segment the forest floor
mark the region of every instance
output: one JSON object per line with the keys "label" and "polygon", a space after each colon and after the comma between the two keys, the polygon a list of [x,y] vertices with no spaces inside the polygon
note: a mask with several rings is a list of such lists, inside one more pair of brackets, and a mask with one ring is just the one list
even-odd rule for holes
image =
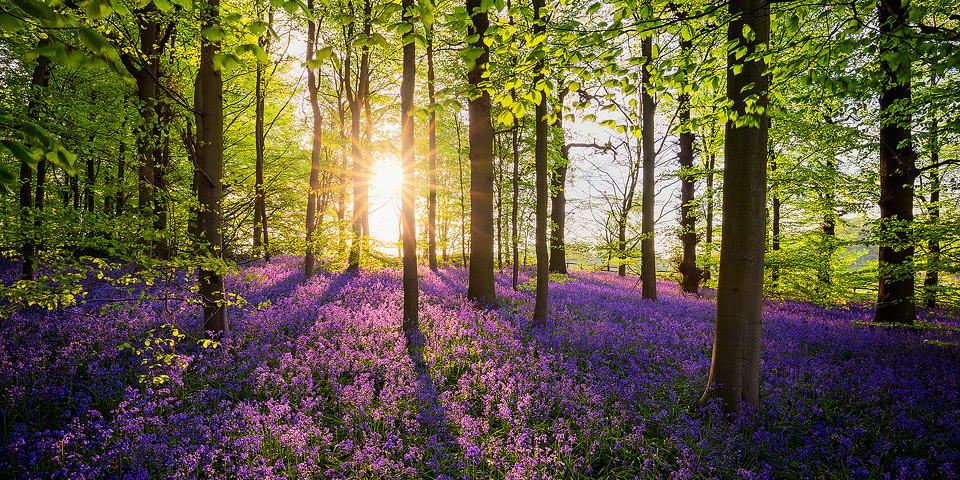
{"label": "forest floor", "polygon": [[[416,369],[400,332],[402,297],[399,273],[389,269],[351,275],[324,271],[306,281],[295,257],[246,269],[228,279],[229,290],[246,300],[229,308],[233,332],[213,344],[199,338],[199,307],[189,299],[190,274],[135,287],[144,297],[133,296],[91,275],[81,305],[51,310],[31,306],[0,320],[0,472],[15,478],[695,478],[956,478],[960,473],[960,335],[942,328],[915,333],[868,327],[869,307],[827,308],[804,303],[767,302],[764,312],[760,407],[729,423],[712,408],[690,411],[706,382],[713,336],[714,299],[680,295],[675,284],[660,282],[658,302],[640,301],[635,278],[622,279],[603,272],[573,272],[568,280],[551,284],[551,326],[531,331],[532,290],[511,291],[508,273],[498,276],[499,310],[480,310],[465,299],[466,271],[461,269],[421,270],[420,318],[427,370]],[[957,326],[960,322],[941,312],[922,312],[931,325]],[[10,283],[16,274],[9,268],[1,274]]]}

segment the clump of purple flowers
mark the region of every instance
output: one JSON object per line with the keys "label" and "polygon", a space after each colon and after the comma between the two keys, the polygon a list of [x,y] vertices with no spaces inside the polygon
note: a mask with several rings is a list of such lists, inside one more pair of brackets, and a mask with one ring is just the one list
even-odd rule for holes
{"label": "clump of purple flowers", "polygon": [[[465,270],[421,271],[421,330],[426,342],[423,369],[412,360],[400,328],[402,297],[399,272],[384,270],[348,274],[324,272],[305,280],[295,257],[251,268],[229,278],[228,287],[246,301],[231,308],[233,332],[212,342],[199,337],[199,306],[184,300],[190,292],[143,286],[145,299],[101,309],[118,290],[91,282],[87,303],[52,311],[28,307],[0,321],[0,412],[3,418],[0,470],[20,478],[567,478],[950,478],[960,475],[960,349],[926,340],[956,343],[948,329],[915,333],[869,328],[867,308],[830,309],[793,302],[769,303],[765,308],[761,406],[736,421],[728,422],[709,410],[690,411],[704,385],[710,359],[715,304],[711,299],[680,295],[674,285],[661,283],[658,303],[642,301],[631,280],[600,272],[580,272],[551,288],[552,325],[531,331],[532,292],[512,292],[507,275],[498,280],[499,310],[481,310],[466,300]],[[941,312],[924,314],[937,324],[956,322]]]}

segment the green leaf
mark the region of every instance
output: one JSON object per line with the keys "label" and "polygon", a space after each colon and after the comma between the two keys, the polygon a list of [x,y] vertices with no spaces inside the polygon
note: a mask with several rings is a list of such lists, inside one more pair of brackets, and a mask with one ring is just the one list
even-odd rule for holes
{"label": "green leaf", "polygon": [[504,110],[499,114],[497,118],[497,122],[505,126],[509,127],[514,125],[514,117],[510,110]]}
{"label": "green leaf", "polygon": [[0,144],[12,154],[18,160],[31,166],[35,171],[37,163],[37,159],[33,155],[31,151],[17,141],[3,139],[5,140],[0,140]]}
{"label": "green leaf", "polygon": [[6,32],[13,33],[19,31],[24,27],[21,21],[12,16],[5,13],[1,13],[0,16],[0,30]]}
{"label": "green leaf", "polygon": [[328,46],[316,51],[315,57],[317,61],[322,61],[332,57],[333,53],[332,47]]}
{"label": "green leaf", "polygon": [[211,26],[201,31],[201,35],[208,40],[212,42],[218,42],[224,38],[225,34],[224,30],[218,26]]}
{"label": "green leaf", "polygon": [[253,22],[247,26],[247,30],[253,35],[258,37],[267,31],[267,25],[263,22],[257,21]]}
{"label": "green leaf", "polygon": [[693,28],[689,25],[683,25],[680,31],[681,39],[685,41],[691,41],[694,36],[694,32]]}
{"label": "green leaf", "polygon": [[28,15],[36,19],[50,21],[55,20],[57,16],[53,9],[44,3],[37,0],[13,0],[13,3]]}
{"label": "green leaf", "polygon": [[92,28],[88,27],[79,27],[79,36],[83,44],[93,52],[101,55],[112,60],[119,60],[119,55],[111,44],[98,32]]}

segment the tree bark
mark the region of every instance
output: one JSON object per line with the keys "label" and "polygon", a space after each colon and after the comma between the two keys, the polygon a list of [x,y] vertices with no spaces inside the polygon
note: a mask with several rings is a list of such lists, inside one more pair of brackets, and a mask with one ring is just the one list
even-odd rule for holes
{"label": "tree bark", "polygon": [[[410,26],[410,31],[403,40],[402,65],[402,79],[400,91],[401,103],[401,137],[403,178],[401,192],[401,230],[403,255],[402,262],[403,308],[403,330],[409,348],[423,348],[422,336],[419,331],[418,308],[418,289],[415,208],[416,182],[414,128],[414,94],[416,74],[415,44],[414,39],[413,0],[402,0],[402,11],[403,22]],[[432,262],[435,269],[435,244],[431,242]]]}
{"label": "tree bark", "polygon": [[[36,277],[35,267],[37,250],[36,241],[34,237],[39,223],[39,219],[31,220],[31,211],[37,205],[42,205],[42,192],[43,178],[41,170],[41,164],[45,169],[45,160],[38,163],[36,198],[32,185],[33,170],[29,163],[21,161],[19,175],[19,205],[24,236],[22,248],[22,262],[20,279],[34,281]],[[27,110],[30,117],[35,120],[39,118],[41,97],[49,83],[50,58],[45,56],[39,56],[31,77],[31,96]],[[38,41],[37,47],[45,47],[50,41],[45,38]]]}
{"label": "tree bark", "polygon": [[156,81],[159,70],[159,59],[157,53],[157,46],[159,25],[156,20],[156,6],[149,4],[138,12],[137,18],[140,37],[140,48],[144,61],[143,65],[134,73],[137,84],[137,91],[142,122],[138,132],[138,147],[140,180],[138,194],[138,208],[142,216],[149,219],[153,212],[154,152],[158,138],[156,103]]}
{"label": "tree bark", "polygon": [[[255,174],[254,228],[253,235],[253,246],[256,253],[265,248],[266,225],[265,204],[264,175],[265,132],[265,82],[266,64],[258,60],[256,67],[256,83],[255,92],[256,100],[255,137],[256,151]],[[261,35],[258,41],[259,45],[265,52],[269,52],[270,40],[270,35],[269,31]],[[268,6],[267,19],[267,25],[273,25],[273,8]]]}
{"label": "tree bark", "polygon": [[[679,96],[679,119],[680,123],[679,144],[679,156],[681,186],[680,207],[680,238],[682,246],[682,258],[679,269],[682,277],[681,284],[682,290],[687,293],[698,294],[700,275],[696,260],[697,238],[696,229],[695,186],[695,176],[692,171],[694,156],[694,134],[691,128],[690,94],[684,90]],[[684,62],[682,87],[690,84],[688,64],[691,60],[692,40],[682,40],[680,41],[681,55],[681,62]]]}
{"label": "tree bark", "polygon": [[426,48],[428,68],[427,73],[427,80],[429,103],[429,119],[428,132],[429,140],[428,173],[428,258],[430,269],[436,271],[438,267],[437,262],[436,222],[437,210],[437,155],[436,132],[436,111],[434,65],[433,48],[434,30],[432,26],[427,34],[427,44]]}
{"label": "tree bark", "polygon": [[565,250],[565,206],[566,202],[565,191],[566,178],[569,165],[569,146],[565,139],[563,123],[563,106],[565,98],[569,91],[565,88],[558,96],[558,104],[560,111],[558,118],[558,128],[561,138],[561,158],[559,163],[553,171],[551,182],[552,203],[550,212],[551,218],[551,239],[549,268],[550,272],[567,274]]}
{"label": "tree bark", "polygon": [[352,168],[351,167],[353,190],[353,208],[351,225],[352,229],[352,237],[350,251],[348,257],[348,271],[357,271],[360,266],[362,238],[363,233],[362,224],[362,211],[366,206],[364,202],[364,190],[365,180],[362,176],[363,171],[360,144],[360,96],[354,94],[351,82],[351,49],[349,45],[353,38],[354,30],[354,24],[351,22],[345,42],[347,44],[344,65],[344,81],[346,94],[351,120],[350,136]]}
{"label": "tree bark", "polygon": [[[518,287],[519,253],[519,240],[518,221],[519,199],[519,161],[518,134],[520,123],[514,129],[512,133],[513,174],[512,181],[512,212],[511,216],[512,230],[513,265],[512,278],[512,289],[516,292]],[[512,94],[515,100],[516,96],[515,91]]]}
{"label": "tree bark", "polygon": [[[940,220],[940,204],[941,182],[939,168],[935,167],[939,162],[938,120],[936,108],[931,107],[931,117],[929,146],[930,156],[930,165],[933,166],[929,171],[930,197],[928,209],[929,220],[932,227],[937,228]],[[939,280],[939,265],[941,254],[941,248],[939,240],[939,232],[934,231],[928,242],[929,257],[926,274],[924,281],[924,305],[928,308],[936,308],[938,304],[937,291]],[[931,73],[931,85],[935,86],[936,82],[935,76]]]}
{"label": "tree bark", "polygon": [[[317,78],[314,67],[310,65],[313,60],[316,43],[318,25],[316,21],[310,20],[308,24],[306,56],[310,105],[313,117],[312,133],[311,167],[309,179],[309,188],[306,215],[306,248],[304,264],[304,271],[307,278],[313,276],[315,267],[314,236],[316,228],[316,214],[317,196],[320,189],[319,181],[320,161],[322,147],[322,114],[319,106]],[[307,0],[307,7],[312,13],[314,4],[313,0]]]}
{"label": "tree bark", "polygon": [[656,301],[657,297],[656,276],[656,257],[654,237],[655,194],[654,190],[656,154],[655,147],[655,105],[652,94],[652,83],[650,70],[653,66],[652,51],[652,34],[643,39],[642,48],[642,54],[646,59],[642,72],[641,79],[642,89],[641,93],[642,115],[641,135],[643,146],[642,216],[641,223],[642,234],[641,247],[641,282],[642,298]]}
{"label": "tree bark", "polygon": [[[834,161],[833,152],[829,152],[826,161],[827,178],[823,197],[824,203],[824,213],[821,229],[823,236],[822,245],[822,265],[817,279],[823,287],[829,287],[833,282],[831,272],[833,257],[836,246],[836,226],[837,216],[835,210],[835,189],[834,180],[837,174]],[[776,216],[779,222],[779,211],[775,211]],[[779,203],[775,206],[779,207]]]}
{"label": "tree bark", "polygon": [[[732,102],[732,117],[725,127],[723,211],[724,234],[722,238],[717,304],[716,331],[709,378],[706,389],[700,400],[701,406],[712,399],[718,399],[726,413],[738,413],[741,401],[756,405],[759,400],[759,358],[763,292],[765,233],[766,155],[768,122],[766,112],[769,78],[765,73],[765,64],[757,48],[763,48],[769,41],[770,22],[768,2],[761,0],[731,0],[730,11],[733,19],[728,26],[728,42],[747,46],[747,57],[737,57],[733,52],[736,46],[727,51],[727,96]],[[746,97],[756,95],[758,107],[764,108],[764,113],[747,116]],[[746,24],[754,34],[752,41],[743,37],[743,29]],[[736,66],[743,66],[739,73],[735,73]]]}
{"label": "tree bark", "polygon": [[[547,203],[549,199],[548,176],[547,141],[548,132],[546,119],[547,111],[547,91],[540,91],[540,101],[536,107],[535,128],[535,152],[536,216],[535,244],[537,265],[536,270],[536,280],[535,303],[532,322],[533,326],[546,326],[548,319],[549,299],[548,295],[549,279],[549,267],[547,229]],[[541,17],[541,12],[544,7],[544,0],[533,0],[534,14],[534,36],[545,35],[546,27],[546,19]],[[544,61],[542,57],[537,62],[536,72],[542,72],[544,68]],[[537,73],[534,79],[535,86],[544,80],[543,73]]]}
{"label": "tree bark", "polygon": [[[778,181],[774,180],[774,187],[772,197],[772,227],[771,250],[779,254],[780,248],[780,227],[781,203],[778,192],[777,185]],[[771,268],[771,277],[772,287],[774,292],[778,291],[780,277],[779,264],[779,257],[776,257],[774,263]],[[778,166],[773,146],[771,141],[769,148],[768,155],[770,166],[771,176],[776,179]]]}
{"label": "tree bark", "polygon": [[[372,159],[370,152],[372,141],[372,125],[373,117],[370,101],[370,47],[366,45],[361,48],[360,64],[357,90],[359,97],[357,103],[363,106],[365,119],[364,137],[365,141],[361,165],[361,175],[360,190],[362,207],[360,211],[361,231],[361,256],[369,254],[371,236],[369,224],[369,182],[372,170]],[[364,34],[369,39],[372,31],[372,4],[370,0],[364,0],[363,18]]]}
{"label": "tree bark", "polygon": [[464,177],[463,173],[462,142],[460,123],[458,118],[454,115],[454,123],[457,139],[457,156],[459,180],[458,184],[460,191],[460,213],[461,247],[462,265],[466,267],[468,263],[467,254],[466,230],[467,226],[465,208]]}
{"label": "tree bark", "polygon": [[[469,143],[471,215],[468,298],[484,305],[496,306],[497,301],[495,293],[493,243],[493,185],[494,181],[493,156],[493,146],[494,132],[491,122],[491,101],[489,93],[482,88],[468,103],[469,115]],[[467,13],[471,15],[472,25],[468,27],[468,35],[478,35],[477,39],[473,46],[483,50],[468,73],[468,80],[471,88],[478,89],[483,81],[482,75],[489,60],[489,48],[484,42],[485,33],[489,25],[487,12],[481,9],[481,0],[466,0]]]}
{"label": "tree bark", "polygon": [[878,297],[874,322],[912,324],[916,318],[914,266],[913,262],[914,248],[909,237],[909,228],[913,221],[913,204],[915,169],[915,159],[912,146],[910,102],[911,96],[911,64],[909,47],[903,43],[903,36],[908,26],[908,3],[897,0],[881,0],[878,4],[880,35],[879,55],[882,76],[879,102],[880,114],[880,172],[879,274]]}
{"label": "tree bark", "polygon": [[[199,155],[201,177],[198,187],[198,196],[201,209],[202,241],[206,247],[206,253],[214,259],[222,259],[222,218],[223,132],[222,83],[221,72],[214,67],[214,58],[220,51],[220,42],[205,38],[201,35],[200,61],[197,76],[200,98],[196,101],[201,123],[198,127]],[[199,290],[203,305],[203,331],[223,332],[228,330],[222,273],[201,266],[199,273]],[[205,0],[201,30],[219,25],[219,0]]]}

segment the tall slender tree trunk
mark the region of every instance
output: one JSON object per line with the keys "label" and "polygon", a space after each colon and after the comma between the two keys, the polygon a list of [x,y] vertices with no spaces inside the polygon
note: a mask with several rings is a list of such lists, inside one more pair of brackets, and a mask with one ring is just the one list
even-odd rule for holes
{"label": "tall slender tree trunk", "polygon": [[[513,156],[512,189],[512,212],[511,216],[512,230],[513,265],[512,280],[512,288],[515,292],[518,287],[519,255],[519,239],[518,222],[519,200],[519,148],[518,144],[519,128],[521,124],[519,124],[512,130],[512,152]],[[512,94],[515,100],[516,95],[515,91]]]}
{"label": "tall slender tree trunk", "polygon": [[[532,322],[533,326],[545,326],[548,320],[549,299],[548,295],[549,279],[549,266],[547,230],[547,203],[549,199],[548,176],[547,141],[548,132],[546,119],[547,111],[547,91],[540,91],[540,101],[536,107],[535,130],[535,182],[536,186],[535,243],[537,264],[536,271],[536,280],[535,303]],[[534,14],[534,36],[545,35],[546,27],[546,19],[540,16],[544,6],[544,0],[533,0]],[[544,68],[544,61],[541,57],[537,64],[535,72],[542,72]],[[541,83],[544,77],[542,73],[537,73],[534,79],[534,85]]]}
{"label": "tall slender tree trunk", "polygon": [[468,262],[467,253],[466,229],[467,229],[465,198],[464,187],[463,161],[462,154],[462,139],[459,119],[455,115],[454,123],[457,139],[457,156],[459,180],[460,198],[461,199],[460,206],[461,253],[463,266],[467,266]]}
{"label": "tall slender tree trunk", "polygon": [[641,228],[642,232],[641,247],[641,281],[642,299],[657,300],[656,275],[656,259],[654,231],[655,200],[654,183],[656,156],[655,143],[655,105],[652,93],[651,69],[653,68],[652,47],[652,34],[643,39],[641,48],[643,56],[647,59],[643,66],[641,78],[642,89],[641,94],[642,121],[641,130],[643,157],[642,162],[643,166]]}
{"label": "tall slender tree trunk", "polygon": [[364,200],[365,180],[362,175],[363,171],[360,143],[360,96],[354,94],[351,79],[351,49],[349,45],[353,38],[354,30],[354,24],[350,23],[349,29],[345,42],[347,44],[344,65],[344,81],[346,94],[351,120],[350,136],[352,168],[351,167],[353,190],[353,208],[351,225],[352,229],[352,238],[350,250],[348,257],[348,270],[357,271],[360,267],[363,231],[362,224],[363,211],[366,207]]}
{"label": "tall slender tree trunk", "polygon": [[[682,246],[682,258],[679,269],[682,277],[681,287],[684,292],[698,294],[700,275],[696,260],[697,238],[696,230],[695,183],[696,177],[693,173],[694,147],[694,135],[691,123],[690,95],[685,89],[679,96],[679,119],[680,123],[679,144],[679,156],[681,186],[680,207],[680,238]],[[680,39],[682,69],[683,73],[682,87],[689,85],[689,67],[692,39]],[[682,13],[680,18],[685,18],[686,14]]]}
{"label": "tall slender tree trunk", "polygon": [[[311,169],[310,171],[308,199],[306,215],[306,250],[304,264],[305,277],[313,276],[315,267],[314,236],[316,228],[316,212],[317,198],[320,188],[319,182],[320,158],[322,148],[322,115],[319,105],[317,80],[315,70],[311,65],[314,55],[316,44],[318,26],[316,21],[310,20],[308,24],[306,56],[310,104],[313,117],[312,132]],[[312,13],[314,4],[313,0],[307,0],[307,7]]]}
{"label": "tall slender tree trunk", "polygon": [[[827,179],[823,196],[824,204],[824,212],[821,229],[823,235],[822,260],[822,265],[817,280],[825,287],[829,287],[833,282],[831,271],[836,244],[836,225],[837,219],[835,203],[835,189],[834,180],[837,174],[834,161],[833,152],[829,152],[826,162]],[[779,222],[779,211],[774,212]],[[779,201],[776,206],[779,207]]]}
{"label": "tall slender tree trunk", "polygon": [[[254,229],[253,234],[253,245],[255,252],[259,253],[264,247],[264,238],[266,229],[264,177],[265,131],[264,123],[265,111],[265,85],[266,63],[258,61],[256,67],[256,81],[255,94],[256,98],[255,119],[255,144],[256,150],[255,173]],[[265,32],[258,40],[259,45],[265,52],[269,52],[270,42],[270,32]],[[267,19],[267,25],[273,25],[273,8],[268,6]]]}
{"label": "tall slender tree trunk", "polygon": [[617,218],[618,236],[618,243],[617,241],[619,262],[618,269],[618,276],[622,277],[626,277],[626,266],[628,258],[626,232],[627,224],[629,217],[629,213],[632,209],[634,205],[634,199],[640,166],[642,149],[638,142],[636,153],[637,157],[635,161],[631,160],[626,191],[621,203]]}
{"label": "tall slender tree trunk", "polygon": [[347,142],[346,125],[345,119],[346,111],[343,101],[343,97],[345,89],[345,73],[342,68],[340,78],[340,87],[337,91],[337,97],[338,123],[337,125],[339,137],[341,141],[339,152],[340,157],[338,163],[341,172],[337,175],[338,181],[338,195],[337,206],[338,228],[338,252],[341,254],[345,253],[347,248],[346,244],[347,228],[345,224],[346,200],[346,191],[348,183],[348,172],[350,168],[346,146]]}
{"label": "tall slender tree trunk", "polygon": [[[223,138],[222,73],[214,67],[214,57],[220,52],[220,42],[201,37],[200,61],[197,76],[200,97],[196,103],[201,121],[198,129],[200,172],[202,176],[198,186],[198,194],[201,211],[202,239],[207,249],[207,254],[215,258],[221,258],[223,253],[222,228],[222,214]],[[203,330],[219,332],[228,330],[225,304],[224,285],[222,273],[202,267],[199,273],[199,291],[203,304]],[[219,0],[206,0],[203,10],[202,30],[220,26]]]}
{"label": "tall slender tree trunk", "polygon": [[617,271],[620,277],[626,277],[627,246],[626,237],[627,215],[624,214],[619,217],[617,225],[618,229],[618,256],[620,260]]}
{"label": "tall slender tree trunk", "polygon": [[497,174],[496,188],[497,196],[497,271],[503,274],[503,267],[510,258],[510,253],[506,238],[510,233],[510,226],[504,213],[503,189],[506,184],[504,177],[507,171],[506,162],[506,152],[504,149],[503,142],[498,140],[495,148],[497,153],[496,157],[497,161],[495,170]]}
{"label": "tall slender tree trunk", "polygon": [[[489,93],[484,90],[474,94],[468,103],[469,119],[470,199],[471,200],[469,273],[468,298],[485,305],[496,306],[494,270],[493,205],[494,166],[493,151],[494,132],[491,122],[491,102]],[[467,74],[471,88],[479,88],[489,59],[489,47],[483,42],[489,23],[487,12],[481,8],[481,0],[466,0],[466,6],[472,20],[472,25],[468,27],[468,35],[477,35],[477,39],[472,45],[477,48],[483,51]]]}
{"label": "tall slender tree trunk", "polygon": [[555,273],[567,274],[565,250],[565,212],[566,202],[565,189],[567,172],[569,165],[569,146],[566,141],[563,123],[563,106],[565,98],[569,91],[566,87],[558,96],[558,103],[560,110],[557,121],[559,134],[561,138],[561,158],[551,175],[551,192],[552,196],[551,215],[551,236],[549,270]]}
{"label": "tall slender tree trunk", "polygon": [[[931,168],[929,170],[930,198],[928,209],[929,220],[931,225],[936,228],[940,220],[940,204],[941,182],[939,168],[935,166],[939,163],[938,121],[936,108],[931,108],[930,114],[931,118],[929,147]],[[929,258],[924,283],[924,305],[928,308],[937,308],[937,290],[939,282],[939,266],[941,255],[941,248],[938,231],[933,233],[928,241]],[[935,87],[936,77],[931,73],[931,85]]]}
{"label": "tall slender tree trunk", "polygon": [[710,152],[708,162],[708,171],[706,179],[707,212],[706,217],[706,226],[705,239],[708,249],[712,252],[714,238],[713,237],[714,201],[714,171],[716,167],[716,155]]}
{"label": "tall slender tree trunk", "polygon": [[[701,406],[712,399],[718,399],[726,413],[738,413],[741,401],[756,405],[759,401],[759,360],[764,271],[767,123],[766,113],[751,116],[749,124],[741,122],[746,114],[746,99],[754,95],[759,107],[766,109],[769,77],[765,73],[762,49],[769,41],[770,24],[769,3],[763,0],[732,0],[730,4],[731,21],[728,26],[728,44],[732,44],[727,57],[727,96],[732,102],[732,112],[740,121],[728,120],[725,131],[724,163],[723,220],[724,234],[722,238],[717,304],[716,331],[709,378],[706,389],[700,400]],[[747,46],[747,57],[738,57],[733,51],[739,46]],[[752,39],[743,38],[744,25],[754,34]]]}
{"label": "tall slender tree trunk", "polygon": [[[370,96],[370,47],[366,45],[361,48],[358,84],[358,104],[363,106],[365,119],[364,140],[364,148],[361,165],[362,180],[360,184],[360,190],[362,207],[360,219],[361,223],[361,255],[369,254],[371,236],[369,222],[369,181],[371,177],[373,160],[371,155],[373,114],[371,109]],[[372,31],[372,4],[370,0],[364,0],[363,18],[364,34],[369,39]]]}
{"label": "tall slender tree trunk", "polygon": [[93,155],[89,155],[86,161],[86,181],[84,185],[84,190],[83,194],[84,198],[84,210],[92,213],[95,209],[95,203],[93,190],[96,177],[96,161]]}
{"label": "tall slender tree trunk", "polygon": [[[158,11],[152,3],[138,11],[137,19],[140,38],[140,48],[144,63],[134,73],[136,79],[141,123],[138,132],[139,177],[138,208],[141,217],[148,219],[154,215],[155,187],[155,167],[160,133],[156,94],[159,71],[160,48],[158,44],[160,37],[158,18]],[[147,248],[152,250],[153,246],[148,244]]]}
{"label": "tall slender tree trunk", "polygon": [[[42,164],[44,169],[46,161],[42,160],[38,165],[36,199],[32,183],[33,171],[29,163],[21,161],[20,165],[19,188],[19,205],[21,217],[21,225],[24,231],[24,238],[22,248],[21,280],[35,280],[36,276],[35,268],[37,249],[35,234],[37,224],[32,220],[31,211],[37,205],[42,205],[42,193],[43,177],[40,170]],[[35,120],[39,118],[41,98],[49,82],[50,58],[45,56],[39,56],[31,77],[31,96],[28,108],[28,115]],[[50,42],[45,38],[38,41],[37,48],[42,48]]]}
{"label": "tall slender tree trunk", "polygon": [[909,46],[905,44],[904,34],[908,26],[909,3],[898,0],[881,0],[878,4],[880,36],[879,54],[882,77],[879,102],[880,114],[880,206],[879,285],[875,321],[912,324],[916,318],[914,267],[913,263],[914,249],[908,230],[913,221],[913,203],[915,170],[915,158],[912,145],[910,101],[911,97],[911,64]]}
{"label": "tall slender tree trunk", "polygon": [[426,49],[428,66],[427,71],[427,80],[429,103],[429,116],[428,133],[429,139],[428,174],[428,257],[430,270],[437,270],[437,253],[436,228],[437,206],[437,155],[436,132],[436,113],[434,64],[433,49],[434,29],[432,24],[427,34],[427,42]]}
{"label": "tall slender tree trunk", "polygon": [[[416,58],[414,38],[413,0],[402,0],[402,19],[412,30],[403,38],[401,97],[401,137],[403,178],[401,192],[401,231],[403,256],[402,260],[403,308],[403,329],[408,347],[419,348],[423,346],[422,336],[419,331],[418,308],[418,289],[415,208],[416,182],[414,128],[414,94],[416,74]],[[431,241],[432,262],[435,269],[435,244]]]}
{"label": "tall slender tree trunk", "polygon": [[771,279],[773,292],[777,292],[779,288],[780,273],[779,264],[780,239],[781,207],[777,177],[777,160],[773,148],[772,141],[769,145],[768,156],[770,167],[771,177],[773,177],[772,210],[772,226],[771,251],[774,252],[774,261],[771,267]]}

